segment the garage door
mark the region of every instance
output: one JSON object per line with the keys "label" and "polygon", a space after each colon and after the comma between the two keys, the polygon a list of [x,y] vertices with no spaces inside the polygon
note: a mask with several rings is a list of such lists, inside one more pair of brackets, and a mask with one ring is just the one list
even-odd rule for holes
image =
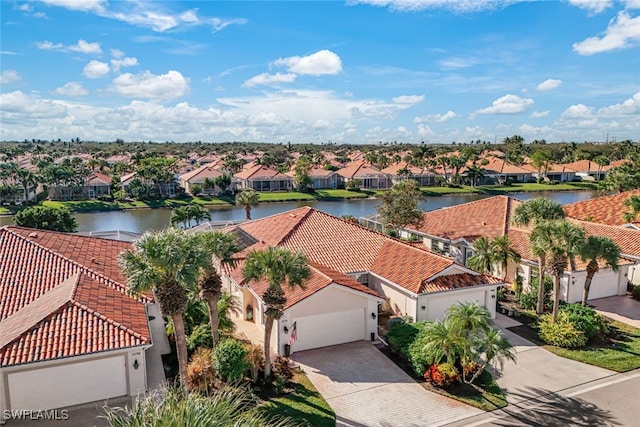
{"label": "garage door", "polygon": [[[609,275],[599,277],[595,275],[590,288],[589,295],[589,300],[594,299],[607,297],[617,295],[618,289],[617,276]],[[583,283],[580,283],[580,288],[578,293],[580,298],[582,298]]]}
{"label": "garage door", "polygon": [[38,410],[53,409],[127,395],[125,364],[125,356],[119,356],[91,361],[72,363],[54,367],[25,371],[17,373],[9,373],[8,378],[11,409]]}
{"label": "garage door", "polygon": [[299,351],[363,340],[365,332],[365,318],[364,309],[359,309],[329,313],[320,315],[300,317],[292,319],[296,323],[297,331],[297,339],[292,346],[292,351]]}

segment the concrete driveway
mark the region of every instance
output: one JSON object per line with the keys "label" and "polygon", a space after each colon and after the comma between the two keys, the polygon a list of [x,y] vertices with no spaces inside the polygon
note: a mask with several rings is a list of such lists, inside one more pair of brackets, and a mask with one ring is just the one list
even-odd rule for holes
{"label": "concrete driveway", "polygon": [[381,426],[387,427],[422,426],[432,426],[441,425],[476,415],[483,411],[451,399],[429,392],[416,382],[369,342],[357,342],[295,353],[291,358],[300,365],[314,385],[323,396],[335,412],[338,426],[368,427]]}
{"label": "concrete driveway", "polygon": [[613,296],[589,301],[589,304],[593,306],[599,313],[607,317],[635,327],[640,328],[640,301],[637,301],[628,296]]}

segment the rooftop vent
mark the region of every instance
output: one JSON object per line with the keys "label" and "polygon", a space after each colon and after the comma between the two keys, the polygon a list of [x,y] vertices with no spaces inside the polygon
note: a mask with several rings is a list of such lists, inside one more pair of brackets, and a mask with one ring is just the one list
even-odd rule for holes
{"label": "rooftop vent", "polygon": [[28,237],[31,238],[37,238],[38,236],[39,235],[35,232],[32,232],[28,234]]}

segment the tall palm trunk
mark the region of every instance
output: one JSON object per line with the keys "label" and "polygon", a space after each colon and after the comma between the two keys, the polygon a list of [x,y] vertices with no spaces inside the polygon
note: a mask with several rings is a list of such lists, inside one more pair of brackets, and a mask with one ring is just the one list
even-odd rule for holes
{"label": "tall palm trunk", "polygon": [[207,298],[208,305],[210,318],[210,323],[212,334],[213,346],[215,347],[219,341],[219,330],[218,307],[218,296],[214,294],[210,294]]}
{"label": "tall palm trunk", "polygon": [[595,274],[599,269],[596,259],[589,262],[586,268],[587,273],[584,285],[582,301],[582,305],[586,307],[590,289],[591,284],[593,278]]}
{"label": "tall palm trunk", "polygon": [[187,369],[188,359],[186,337],[183,317],[181,311],[180,313],[172,314],[171,316],[173,323],[179,369],[179,378],[181,386],[187,391]]}
{"label": "tall palm trunk", "polygon": [[538,266],[539,270],[538,281],[538,287],[539,285],[538,294],[537,305],[536,310],[537,314],[542,314],[544,311],[545,287],[544,283],[544,279],[545,257],[543,253],[538,259]]}
{"label": "tall palm trunk", "polygon": [[251,220],[251,206],[249,205],[245,205],[245,209],[246,217],[247,220]]}
{"label": "tall palm trunk", "polygon": [[552,314],[554,323],[557,321],[559,305],[560,293],[560,276],[554,273],[553,278],[553,309]]}
{"label": "tall palm trunk", "polygon": [[270,344],[272,331],[274,322],[274,318],[270,316],[267,316],[265,326],[265,334],[264,351],[265,359],[264,378],[266,383],[268,383],[270,379],[271,375],[271,357]]}

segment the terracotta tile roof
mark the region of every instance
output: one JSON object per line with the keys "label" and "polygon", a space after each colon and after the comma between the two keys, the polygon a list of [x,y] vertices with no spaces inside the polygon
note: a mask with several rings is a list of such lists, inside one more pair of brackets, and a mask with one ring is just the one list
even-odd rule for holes
{"label": "terracotta tile roof", "polygon": [[422,286],[422,292],[428,293],[437,292],[448,291],[456,289],[503,283],[500,279],[490,276],[482,274],[478,275],[467,273],[459,273],[461,274],[443,275],[439,276],[431,280],[425,282]]}
{"label": "terracotta tile roof", "polygon": [[424,213],[424,225],[418,229],[409,226],[406,228],[430,235],[452,240],[463,238],[471,241],[481,236],[487,236],[491,238],[503,235],[509,226],[510,217],[512,212],[521,202],[507,196],[495,196],[467,203],[435,210]]}
{"label": "terracotta tile roof", "polygon": [[[563,164],[552,164],[548,167],[547,173],[573,173],[577,172],[574,169],[570,168]],[[538,169],[529,163],[524,163],[521,167],[533,173],[537,173]]]}
{"label": "terracotta tile roof", "polygon": [[207,178],[213,179],[224,174],[220,170],[216,169],[215,165],[208,163],[198,168],[186,173],[179,176],[179,179],[184,182],[191,182],[198,183],[203,182]]}
{"label": "terracotta tile roof", "polygon": [[416,176],[424,175],[433,177],[434,173],[424,168],[420,168],[412,165],[406,162],[400,162],[392,165],[386,168],[381,170],[381,172],[386,174],[393,175],[397,175],[400,170],[405,169],[410,171],[411,175]]}
{"label": "terracotta tile roof", "polygon": [[607,237],[615,241],[620,246],[622,254],[640,258],[640,230],[608,225],[572,219],[570,220],[583,227],[588,235],[601,236]]}
{"label": "terracotta tile roof", "polygon": [[107,175],[98,172],[94,172],[93,174],[89,176],[86,180],[87,185],[111,185],[111,179],[112,178]]}
{"label": "terracotta tile roof", "polygon": [[279,172],[262,165],[255,165],[252,167],[244,170],[235,174],[234,173],[234,177],[240,179],[262,180],[279,179],[290,180],[290,177]]}
{"label": "terracotta tile roof", "polygon": [[[231,227],[226,232],[235,232],[239,229],[251,236],[253,240],[244,239],[247,243],[256,242],[245,247],[238,257],[243,258],[252,250],[265,248],[269,246],[279,246],[304,253],[315,268],[345,274],[370,271],[391,281],[412,292],[421,293],[421,287],[423,282],[455,263],[452,259],[429,251],[425,248],[399,241],[363,227],[308,207],[304,207],[288,212]],[[231,274],[236,283],[242,283],[241,266],[237,266]]]}
{"label": "terracotta tile roof", "polygon": [[[337,172],[329,170],[322,168],[324,167],[321,167],[315,166],[310,169],[309,174],[310,178],[323,178],[328,177]],[[286,172],[286,175],[290,177],[295,177],[295,172],[292,167],[292,170]]]}
{"label": "terracotta tile roof", "polygon": [[378,170],[370,166],[363,160],[358,160],[360,161],[355,161],[348,164],[343,168],[338,170],[337,173],[344,177],[349,179],[363,177],[384,175]]}
{"label": "terracotta tile roof", "polygon": [[145,306],[152,299],[143,295],[136,299],[127,295],[125,282],[117,267],[117,256],[124,249],[130,247],[128,243],[76,235],[4,226],[0,231],[0,365],[5,366],[142,345],[150,342]]}
{"label": "terracotta tile roof", "polygon": [[511,164],[502,159],[492,156],[488,156],[484,158],[490,162],[487,164],[481,166],[486,170],[485,174],[531,174],[530,170]]}
{"label": "terracotta tile roof", "polygon": [[[567,216],[582,220],[586,220],[609,225],[621,225],[629,223],[624,220],[624,214],[630,210],[624,204],[625,200],[634,195],[640,195],[640,189],[639,189],[612,195],[601,197],[565,205],[563,207],[564,211]],[[640,219],[637,219],[631,223],[640,224]]]}

